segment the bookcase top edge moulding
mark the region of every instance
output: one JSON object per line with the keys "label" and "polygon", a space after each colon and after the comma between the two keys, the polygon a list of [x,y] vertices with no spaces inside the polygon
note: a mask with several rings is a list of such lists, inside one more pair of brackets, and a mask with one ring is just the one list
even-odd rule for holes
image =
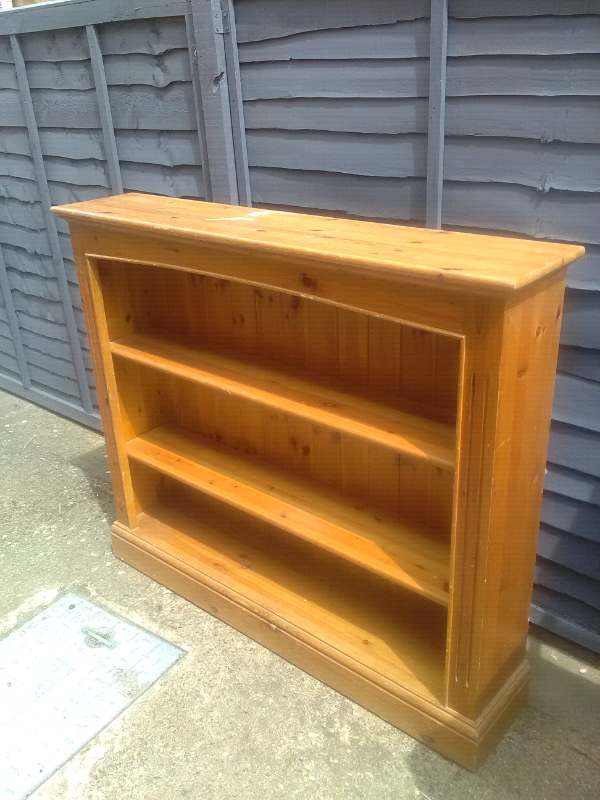
{"label": "bookcase top edge moulding", "polygon": [[566,269],[584,251],[582,247],[246,208],[131,193],[54,208],[69,223],[90,342],[117,510],[111,538],[116,555],[448,757],[474,770],[526,702],[529,677],[525,648]]}

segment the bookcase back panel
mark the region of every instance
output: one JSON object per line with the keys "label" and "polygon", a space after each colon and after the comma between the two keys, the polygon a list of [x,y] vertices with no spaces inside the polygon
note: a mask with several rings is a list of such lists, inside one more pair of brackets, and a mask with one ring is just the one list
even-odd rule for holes
{"label": "bookcase back panel", "polygon": [[342,381],[350,391],[379,400],[430,419],[453,424],[456,417],[460,356],[459,339],[377,316],[357,312],[320,301],[246,283],[210,277],[199,273],[118,262],[101,261],[97,268],[105,302],[110,338],[116,340],[132,333],[154,333],[199,341],[220,351],[232,352],[241,358],[252,357],[281,364],[288,370],[295,368]]}

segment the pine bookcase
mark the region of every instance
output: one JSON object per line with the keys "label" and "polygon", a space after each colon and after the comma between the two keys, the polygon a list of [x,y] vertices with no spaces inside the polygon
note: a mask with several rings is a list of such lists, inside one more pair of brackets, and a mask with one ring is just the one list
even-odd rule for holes
{"label": "pine bookcase", "polygon": [[524,655],[566,267],[584,251],[581,247],[235,207],[131,193],[52,209],[69,223],[88,330],[117,509],[112,533],[114,554],[467,768],[476,768],[527,699],[528,669]]}

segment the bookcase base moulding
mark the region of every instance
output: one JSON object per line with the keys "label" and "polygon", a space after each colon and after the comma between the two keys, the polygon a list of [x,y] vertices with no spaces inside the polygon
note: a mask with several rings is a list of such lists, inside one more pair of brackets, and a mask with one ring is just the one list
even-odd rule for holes
{"label": "bookcase base moulding", "polygon": [[117,509],[112,532],[114,554],[455,761],[474,770],[527,700],[529,672],[524,656],[566,267],[584,251],[576,246],[453,233],[129,194],[55,208],[69,223],[87,325]]}

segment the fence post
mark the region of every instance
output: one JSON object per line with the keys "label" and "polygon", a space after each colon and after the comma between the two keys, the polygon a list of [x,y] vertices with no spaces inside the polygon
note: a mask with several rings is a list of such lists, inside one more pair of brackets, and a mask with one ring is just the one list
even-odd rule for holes
{"label": "fence post", "polygon": [[427,158],[426,204],[426,227],[441,229],[442,209],[444,139],[447,44],[448,10],[448,0],[431,0],[430,25],[429,96]]}
{"label": "fence post", "polygon": [[232,36],[233,6],[225,2],[223,10],[220,0],[190,0],[191,26],[193,30],[195,52],[192,62],[197,72],[201,109],[197,116],[201,117],[204,127],[204,138],[207,164],[203,164],[209,200],[234,204],[250,202],[245,154],[245,133],[241,108],[241,95],[239,83],[239,69],[236,69],[237,53],[233,53],[235,40]]}

